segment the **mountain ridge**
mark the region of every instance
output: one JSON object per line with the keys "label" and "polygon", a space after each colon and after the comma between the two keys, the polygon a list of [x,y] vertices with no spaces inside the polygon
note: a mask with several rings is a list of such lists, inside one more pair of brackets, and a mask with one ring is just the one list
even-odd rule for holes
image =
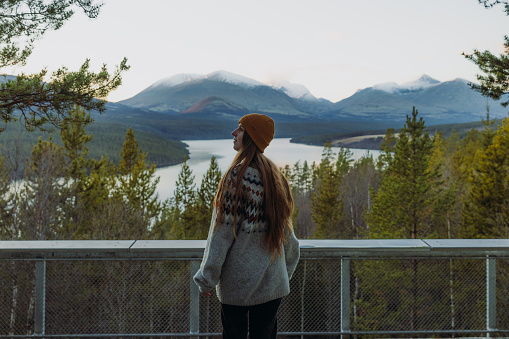
{"label": "mountain ridge", "polygon": [[233,81],[224,78],[224,73],[216,73],[215,76],[199,78],[169,86],[164,82],[159,82],[158,86],[151,85],[133,97],[116,103],[140,109],[145,109],[172,114],[177,114],[189,109],[204,99],[212,96],[224,99],[240,107],[244,107],[253,112],[272,114],[276,113],[282,116],[312,117],[310,113],[299,110],[293,99],[282,91],[266,85]]}
{"label": "mountain ridge", "polygon": [[[282,81],[266,84],[226,71],[217,71],[204,75],[189,73],[179,74],[159,80],[131,98],[118,102],[123,105],[170,114],[205,114],[210,117],[239,116],[249,112],[253,112],[279,116],[284,119],[325,120],[352,120],[401,121],[415,106],[424,118],[432,123],[464,122],[480,120],[486,114],[486,105],[490,105],[490,112],[498,116],[507,114],[498,103],[484,97],[470,88],[467,80],[459,78],[441,82],[426,74],[421,75],[415,79],[404,83],[387,82],[360,89],[351,96],[334,103],[322,98],[317,100],[305,86]],[[217,100],[204,100],[211,97],[223,99],[222,104]]]}
{"label": "mountain ridge", "polygon": [[334,108],[330,115],[345,118],[352,117],[381,120],[388,120],[403,117],[410,112],[412,107],[416,108],[426,121],[434,124],[479,121],[486,115],[486,107],[489,106],[491,116],[499,116],[506,115],[507,111],[497,102],[471,89],[467,80],[459,78],[453,80],[441,82],[425,75],[415,82],[406,83],[401,85],[387,83],[372,86],[358,91],[353,95],[334,104]]}

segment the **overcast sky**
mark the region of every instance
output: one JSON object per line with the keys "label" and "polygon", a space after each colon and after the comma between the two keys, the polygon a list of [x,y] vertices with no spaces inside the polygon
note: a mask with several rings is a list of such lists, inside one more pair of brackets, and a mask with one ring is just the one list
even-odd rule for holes
{"label": "overcast sky", "polygon": [[6,70],[11,74],[36,72],[45,67],[52,72],[63,65],[74,71],[89,57],[96,72],[104,62],[112,69],[126,56],[131,69],[123,76],[123,85],[109,96],[110,101],[119,101],[131,97],[160,79],[181,73],[207,74],[219,70],[225,70],[266,83],[283,79],[306,86],[313,95],[336,102],[352,95],[359,89],[386,82],[405,83],[426,74],[440,81],[446,81],[461,78],[474,81],[479,69],[460,53],[487,49],[498,54],[503,52],[503,36],[509,33],[509,20],[501,6],[488,10],[474,0],[237,0],[105,0],[99,18],[92,20],[79,11],[58,31],[50,32],[38,41],[26,67]]}

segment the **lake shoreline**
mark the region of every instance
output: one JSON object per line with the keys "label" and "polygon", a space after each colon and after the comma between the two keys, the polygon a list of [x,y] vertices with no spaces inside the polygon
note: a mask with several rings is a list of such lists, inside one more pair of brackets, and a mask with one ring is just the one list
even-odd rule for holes
{"label": "lake shoreline", "polygon": [[[233,139],[217,139],[212,142],[209,140],[182,140],[188,145],[189,155],[187,164],[192,171],[195,178],[194,180],[195,188],[199,188],[204,175],[210,166],[211,156],[216,157],[218,165],[222,172],[226,171],[233,160],[235,156],[236,152],[233,148]],[[279,167],[284,167],[288,164],[291,168],[298,162],[302,165],[306,160],[309,166],[314,162],[320,163],[323,151],[323,146],[308,145],[297,143],[291,143],[289,138],[275,138],[266,150],[265,155],[269,158]],[[156,174],[160,179],[157,190],[161,200],[170,199],[173,195],[182,165],[178,164],[173,166],[159,167],[156,170]],[[381,153],[377,150],[361,149],[350,149],[353,160],[357,160],[364,156],[369,155],[376,157]],[[334,146],[333,149],[336,154],[339,148]]]}
{"label": "lake shoreline", "polygon": [[290,139],[290,143],[300,144],[312,146],[319,146],[323,147],[327,141],[330,141],[333,147],[341,147],[351,149],[364,149],[380,151],[380,144],[382,143],[384,135],[378,134],[373,135],[360,135],[353,137],[350,136],[343,138],[327,140],[326,141],[322,140],[314,142],[310,141],[299,141],[294,138]]}

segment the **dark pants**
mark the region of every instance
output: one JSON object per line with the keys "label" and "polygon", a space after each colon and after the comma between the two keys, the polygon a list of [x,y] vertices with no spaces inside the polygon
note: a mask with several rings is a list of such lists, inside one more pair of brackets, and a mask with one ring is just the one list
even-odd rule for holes
{"label": "dark pants", "polygon": [[248,330],[249,326],[249,331],[250,339],[261,339],[276,338],[277,332],[277,312],[282,298],[280,298],[262,304],[251,306],[238,306],[221,304],[221,317],[223,329],[223,338],[234,339],[243,339],[247,338]]}

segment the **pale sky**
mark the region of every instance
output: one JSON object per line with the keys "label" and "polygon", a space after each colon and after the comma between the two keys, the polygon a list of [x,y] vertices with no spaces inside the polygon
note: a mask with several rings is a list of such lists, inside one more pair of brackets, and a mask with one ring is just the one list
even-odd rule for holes
{"label": "pale sky", "polygon": [[181,73],[207,74],[219,70],[228,71],[266,83],[282,79],[307,87],[314,96],[336,102],[352,95],[359,89],[386,82],[405,83],[426,74],[440,81],[446,81],[461,77],[474,82],[479,69],[460,53],[487,49],[498,54],[503,53],[503,36],[509,34],[509,18],[504,14],[502,6],[487,10],[475,0],[231,0],[105,0],[99,18],[92,20],[79,11],[58,31],[50,32],[38,41],[26,67],[1,70],[9,74],[37,72],[43,68],[53,71],[63,66],[75,71],[88,57],[95,72],[105,62],[111,70],[126,56],[131,69],[123,75],[123,85],[107,98],[114,102],[131,97],[160,79]]}

